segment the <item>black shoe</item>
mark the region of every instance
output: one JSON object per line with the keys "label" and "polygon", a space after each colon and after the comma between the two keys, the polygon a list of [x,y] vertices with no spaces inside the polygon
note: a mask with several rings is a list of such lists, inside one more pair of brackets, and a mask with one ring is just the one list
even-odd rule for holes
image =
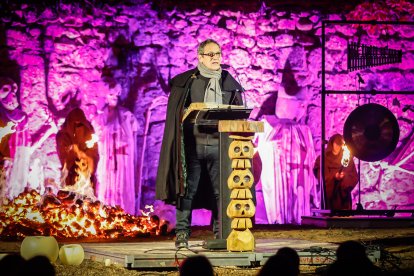
{"label": "black shoe", "polygon": [[188,244],[189,234],[187,232],[183,231],[179,231],[176,235],[175,246],[177,249],[184,248],[188,248]]}

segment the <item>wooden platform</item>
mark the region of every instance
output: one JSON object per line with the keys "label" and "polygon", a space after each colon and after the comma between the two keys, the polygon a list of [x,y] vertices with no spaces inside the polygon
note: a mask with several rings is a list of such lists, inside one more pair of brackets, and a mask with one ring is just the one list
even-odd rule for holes
{"label": "wooden platform", "polygon": [[390,210],[369,210],[360,208],[360,210],[337,210],[315,209],[311,209],[311,216],[302,216],[302,220],[301,224],[307,226],[314,226],[324,228],[405,228],[414,227],[414,210],[410,209],[404,210],[398,210],[394,209]]}
{"label": "wooden platform", "polygon": [[256,241],[256,250],[253,252],[228,252],[224,250],[211,251],[203,248],[203,241],[190,241],[189,245],[189,249],[176,250],[172,241],[135,242],[131,243],[81,243],[85,251],[86,258],[107,263],[123,264],[127,268],[133,269],[144,268],[156,269],[157,268],[175,268],[187,257],[192,255],[199,254],[206,256],[214,266],[234,266],[251,267],[260,266],[264,264],[270,256],[274,255],[278,249],[286,246],[294,248],[298,253],[300,257],[302,266],[304,264],[320,265],[332,263],[335,259],[336,244],[292,239],[260,239]]}
{"label": "wooden platform", "polygon": [[324,228],[401,228],[414,227],[414,217],[397,217],[375,216],[358,215],[350,216],[333,216],[316,215],[312,216],[302,216],[302,225],[313,226]]}

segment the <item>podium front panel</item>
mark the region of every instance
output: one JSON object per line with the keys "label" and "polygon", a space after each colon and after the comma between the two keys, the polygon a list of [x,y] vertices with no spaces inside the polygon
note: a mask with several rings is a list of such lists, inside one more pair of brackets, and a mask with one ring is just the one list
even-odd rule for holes
{"label": "podium front panel", "polygon": [[220,203],[219,210],[220,232],[219,234],[221,239],[227,239],[231,231],[231,219],[227,215],[226,211],[228,206],[230,202],[230,190],[227,186],[227,182],[228,178],[232,171],[231,165],[231,161],[228,154],[228,149],[231,141],[229,133],[220,132],[220,139],[220,148],[219,146],[220,154],[219,152],[220,160]]}

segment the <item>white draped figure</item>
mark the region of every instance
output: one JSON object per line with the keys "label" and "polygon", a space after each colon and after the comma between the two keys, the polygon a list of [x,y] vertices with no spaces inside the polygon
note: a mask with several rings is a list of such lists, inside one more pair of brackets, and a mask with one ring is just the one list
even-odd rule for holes
{"label": "white draped figure", "polygon": [[319,204],[317,189],[317,182],[312,172],[313,164],[316,158],[313,140],[309,127],[296,122],[301,116],[303,102],[287,95],[279,91],[279,95],[276,107],[276,116],[265,116],[261,119],[264,123],[264,132],[256,135],[257,150],[261,159],[262,167],[260,179],[257,185],[262,187],[262,193],[266,215],[267,222],[271,224],[300,224],[302,216],[310,214],[311,204],[315,207]]}
{"label": "white draped figure", "polygon": [[[36,141],[32,143],[28,122],[28,116],[21,108],[17,95],[18,85],[12,79],[5,77],[0,77],[0,205],[4,202],[6,198],[11,199],[15,198],[27,188],[35,189],[42,193],[44,183],[39,181],[33,187],[31,181],[29,181],[30,166],[31,156],[34,151],[39,148],[42,144],[51,134],[56,133],[57,129],[56,125],[51,120],[50,126],[43,135]],[[36,166],[42,166],[37,160]],[[36,171],[41,175],[42,171]]]}
{"label": "white draped figure", "polygon": [[135,214],[135,209],[136,187],[137,183],[136,174],[137,169],[136,136],[138,128],[138,123],[134,115],[128,110],[118,105],[118,99],[121,93],[122,89],[120,84],[109,83],[109,92],[107,96],[106,106],[104,107],[103,112],[97,119],[97,131],[99,138],[99,151],[100,159],[97,172],[98,180],[97,191],[98,199],[106,204],[114,206],[117,205],[124,209],[128,214]]}

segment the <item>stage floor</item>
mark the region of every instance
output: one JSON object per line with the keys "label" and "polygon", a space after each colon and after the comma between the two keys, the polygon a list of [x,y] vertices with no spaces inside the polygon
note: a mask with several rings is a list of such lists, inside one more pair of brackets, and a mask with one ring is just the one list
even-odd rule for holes
{"label": "stage floor", "polygon": [[[381,255],[380,259],[388,260],[390,256],[399,261],[398,267],[414,270],[414,228],[364,229],[359,228],[349,229],[333,228],[323,229],[312,226],[276,225],[255,225],[252,231],[256,239],[256,252],[236,253],[229,253],[225,251],[208,251],[201,246],[204,240],[211,239],[213,235],[209,226],[193,227],[193,232],[190,241],[190,250],[184,249],[177,252],[174,247],[173,234],[166,236],[152,236],[146,237],[110,240],[83,239],[59,240],[59,245],[74,243],[81,243],[85,250],[85,261],[79,266],[67,266],[60,264],[59,260],[54,264],[58,275],[84,275],[86,270],[91,275],[120,275],[124,276],[137,275],[146,271],[170,271],[175,274],[176,266],[187,256],[198,253],[206,255],[215,267],[215,271],[220,275],[256,275],[263,263],[281,247],[288,246],[297,250],[301,260],[301,272],[310,273],[323,264],[331,263],[335,258],[334,251],[340,243],[347,240],[358,240],[369,246],[380,245],[387,255]],[[0,239],[0,258],[6,254],[19,253],[21,241],[13,241]],[[373,257],[379,252],[370,250],[369,254]]]}
{"label": "stage floor", "polygon": [[189,256],[199,254],[206,256],[214,266],[236,266],[251,267],[263,265],[269,257],[276,253],[279,248],[286,247],[292,247],[297,251],[301,259],[301,264],[327,264],[332,262],[335,258],[335,252],[337,245],[332,243],[295,239],[258,239],[256,242],[256,249],[252,252],[229,252],[225,250],[207,250],[202,247],[204,242],[203,240],[189,241],[189,249],[184,249],[176,250],[173,241],[163,241],[128,243],[82,243],[87,257],[94,260],[119,264],[123,264],[127,268],[175,268],[183,260]]}

